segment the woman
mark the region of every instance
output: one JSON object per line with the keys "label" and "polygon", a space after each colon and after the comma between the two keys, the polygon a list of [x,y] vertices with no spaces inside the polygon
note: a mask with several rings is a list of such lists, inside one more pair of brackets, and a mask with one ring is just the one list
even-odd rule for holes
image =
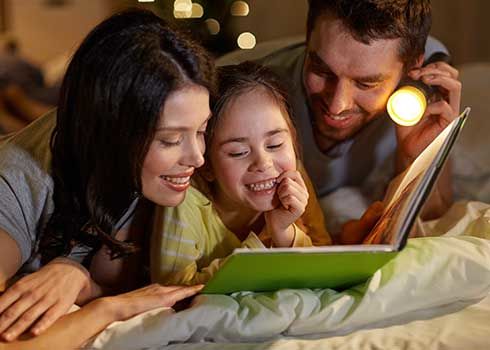
{"label": "woman", "polygon": [[115,15],[98,25],[87,37],[74,55],[63,81],[57,113],[48,114],[0,145],[0,285],[16,274],[39,270],[18,280],[0,298],[0,332],[5,340],[13,340],[29,327],[34,336],[42,333],[75,302],[80,306],[99,296],[135,289],[147,282],[146,243],[150,231],[146,226],[153,205],[174,206],[182,202],[193,170],[203,164],[204,132],[210,115],[209,94],[214,85],[213,63],[203,49],[169,28],[165,22],[150,12],[133,10]]}

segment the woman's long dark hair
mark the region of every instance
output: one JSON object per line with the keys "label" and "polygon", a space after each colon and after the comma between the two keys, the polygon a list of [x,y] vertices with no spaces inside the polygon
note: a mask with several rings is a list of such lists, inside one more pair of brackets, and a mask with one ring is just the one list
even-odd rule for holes
{"label": "woman's long dark hair", "polygon": [[51,217],[41,241],[42,261],[46,262],[59,255],[68,254],[73,246],[81,242],[96,249],[102,242],[108,244],[114,255],[123,255],[131,251],[131,246],[115,240],[110,237],[115,225],[142,188],[141,181],[142,164],[151,142],[167,96],[171,92],[189,83],[205,86],[211,93],[214,89],[214,68],[212,60],[201,47],[173,29],[164,21],[151,12],[142,10],[130,10],[112,16],[93,29],[83,42],[72,58],[62,84],[57,115],[57,121],[51,142],[55,211]]}

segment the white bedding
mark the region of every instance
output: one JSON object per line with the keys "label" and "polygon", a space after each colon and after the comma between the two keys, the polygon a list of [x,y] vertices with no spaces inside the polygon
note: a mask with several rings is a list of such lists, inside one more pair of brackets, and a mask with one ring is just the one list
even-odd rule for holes
{"label": "white bedding", "polygon": [[423,225],[427,234],[446,233],[445,237],[428,237],[409,240],[407,247],[393,260],[381,269],[365,284],[340,292],[332,290],[283,290],[273,293],[237,293],[231,296],[219,295],[201,295],[196,298],[193,307],[175,314],[171,309],[155,310],[138,316],[130,320],[113,324],[98,336],[88,347],[99,349],[132,349],[145,348],[168,349],[323,349],[327,346],[334,349],[461,349],[490,349],[490,299],[490,205],[476,202],[457,203],[448,214],[440,220]]}

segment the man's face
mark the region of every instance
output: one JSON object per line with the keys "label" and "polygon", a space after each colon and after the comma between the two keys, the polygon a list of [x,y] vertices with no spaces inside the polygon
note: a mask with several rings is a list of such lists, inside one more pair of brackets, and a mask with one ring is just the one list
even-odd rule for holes
{"label": "man's face", "polygon": [[315,134],[317,142],[322,150],[326,150],[339,142],[351,137],[365,125],[383,112],[389,97],[396,87],[402,75],[403,69],[403,64],[398,55],[399,39],[382,39],[374,41],[367,45],[354,39],[344,26],[341,21],[325,14],[317,19],[309,39],[303,75],[307,96],[316,126]]}

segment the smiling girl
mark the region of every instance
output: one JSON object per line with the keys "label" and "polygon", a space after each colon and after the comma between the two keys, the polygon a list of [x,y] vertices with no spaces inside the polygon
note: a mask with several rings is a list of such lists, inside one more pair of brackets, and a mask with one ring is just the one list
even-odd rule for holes
{"label": "smiling girl", "polygon": [[184,202],[176,208],[160,208],[156,213],[152,257],[152,279],[165,284],[188,284],[206,282],[223,261],[235,248],[242,247],[256,248],[263,247],[300,247],[330,243],[330,238],[324,228],[322,215],[307,177],[300,172],[295,129],[291,121],[286,95],[277,78],[267,69],[248,62],[237,66],[221,68],[219,95],[213,110],[214,116],[208,124],[206,163],[196,180],[195,186],[190,189]]}

